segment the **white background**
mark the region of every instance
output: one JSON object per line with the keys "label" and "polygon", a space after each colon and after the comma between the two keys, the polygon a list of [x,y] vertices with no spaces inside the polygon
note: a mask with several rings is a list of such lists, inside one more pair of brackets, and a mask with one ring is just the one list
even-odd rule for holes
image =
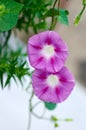
{"label": "white background", "polygon": [[[20,86],[16,86],[15,83],[12,83],[11,88],[10,90],[6,88],[7,89],[1,90],[0,91],[0,130],[27,130],[28,118],[28,106],[29,94],[26,93]],[[59,126],[58,130],[86,130],[86,93],[82,86],[81,85],[77,83],[73,92],[72,93],[66,101],[60,104],[58,104],[57,109],[56,109],[53,111],[48,111],[47,109],[46,116],[53,115],[57,116],[59,118],[72,118],[75,120],[72,122],[68,122],[70,123],[60,121],[59,123],[60,127]],[[53,123],[44,120],[40,120],[34,117],[32,117],[32,119],[31,130],[54,130]],[[43,105],[40,105],[37,109],[36,107],[36,111],[39,115],[42,111],[43,107]]]}

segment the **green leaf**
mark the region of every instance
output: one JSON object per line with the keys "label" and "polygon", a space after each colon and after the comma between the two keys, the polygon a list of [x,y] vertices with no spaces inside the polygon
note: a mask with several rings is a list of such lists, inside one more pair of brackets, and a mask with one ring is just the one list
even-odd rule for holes
{"label": "green leaf", "polygon": [[41,29],[45,30],[48,29],[47,23],[45,22],[41,22],[34,25],[34,26],[37,30],[41,30]]}
{"label": "green leaf", "polygon": [[44,16],[47,17],[47,16],[51,17],[53,12],[54,16],[57,16],[58,14],[58,10],[54,8],[50,8],[52,9],[48,10]]}
{"label": "green leaf", "polygon": [[69,23],[68,18],[68,14],[69,14],[67,10],[61,9],[59,9],[59,15],[57,17],[58,22],[59,22],[63,24],[68,25]]}
{"label": "green leaf", "polygon": [[63,121],[70,122],[74,120],[70,118],[66,118],[67,119],[63,119],[65,120]]}
{"label": "green leaf", "polygon": [[56,122],[54,125],[55,128],[59,127],[59,126]]}
{"label": "green leaf", "polygon": [[0,0],[0,32],[7,31],[14,27],[16,25],[20,10],[22,9],[23,5],[12,0],[6,1],[8,0]]}
{"label": "green leaf", "polygon": [[6,80],[5,85],[4,87],[8,85],[10,83],[11,77],[9,74]]}
{"label": "green leaf", "polygon": [[54,116],[51,116],[51,120],[55,122],[58,121],[58,118]]}
{"label": "green leaf", "polygon": [[79,24],[81,17],[81,15],[79,15],[75,18],[74,22],[74,26],[75,24],[76,26]]}
{"label": "green leaf", "polygon": [[53,15],[57,17],[57,21],[63,24],[68,25],[69,24],[68,17],[69,12],[67,10],[63,9],[59,9],[59,10],[55,8],[51,8],[53,9],[48,10],[46,14],[45,13],[44,17],[49,17],[47,16],[51,17]]}
{"label": "green leaf", "polygon": [[[7,47],[5,49],[4,47],[1,51],[0,56],[0,84],[2,88],[2,89],[6,87],[8,84],[9,86],[11,82],[11,78],[12,79],[17,83],[18,80],[23,86],[23,80],[27,74],[30,78],[32,74],[32,73],[27,66],[26,58],[25,57],[25,53],[22,52],[22,48],[15,51],[11,50],[11,48]],[[5,79],[4,77],[5,75]]]}
{"label": "green leaf", "polygon": [[46,102],[44,103],[46,108],[49,110],[54,110],[56,108],[57,104],[49,102],[50,103]]}

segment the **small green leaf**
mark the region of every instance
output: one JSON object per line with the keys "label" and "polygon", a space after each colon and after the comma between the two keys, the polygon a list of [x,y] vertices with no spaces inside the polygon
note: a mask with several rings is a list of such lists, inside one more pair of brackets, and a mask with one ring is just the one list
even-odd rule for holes
{"label": "small green leaf", "polygon": [[56,122],[54,125],[55,128],[59,127],[59,126]]}
{"label": "small green leaf", "polygon": [[74,120],[70,118],[66,118],[67,119],[63,119],[65,120],[63,121],[70,122]]}
{"label": "small green leaf", "polygon": [[50,103],[46,102],[44,103],[46,108],[49,110],[54,110],[56,108],[57,104],[49,102]]}
{"label": "small green leaf", "polygon": [[61,9],[59,9],[59,15],[57,17],[58,22],[59,22],[63,24],[68,25],[69,23],[67,14],[68,15],[69,14],[67,10]]}
{"label": "small green leaf", "polygon": [[[22,54],[24,54],[21,49],[20,51],[19,49],[15,51],[12,50],[8,47],[4,48],[3,48],[0,53],[0,84],[2,88],[2,89],[6,87],[8,84],[9,86],[12,78],[17,84],[18,79],[19,81],[22,85],[24,77],[27,75],[30,77],[31,77],[32,73],[30,72],[28,66],[27,68],[27,63],[25,59],[25,55]],[[4,78],[5,75],[5,80]]]}
{"label": "small green leaf", "polygon": [[74,23],[76,26],[79,24],[81,17],[81,15],[79,15],[75,18]]}
{"label": "small green leaf", "polygon": [[8,0],[0,0],[0,32],[7,31],[14,27],[16,25],[19,13],[23,6],[23,5],[12,0],[6,1]]}
{"label": "small green leaf", "polygon": [[53,116],[51,116],[51,120],[55,122],[58,121],[57,117]]}

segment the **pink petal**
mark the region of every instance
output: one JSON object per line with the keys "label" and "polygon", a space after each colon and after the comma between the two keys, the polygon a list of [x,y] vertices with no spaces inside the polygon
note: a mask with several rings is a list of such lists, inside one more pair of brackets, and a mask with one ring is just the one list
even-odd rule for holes
{"label": "pink petal", "polygon": [[63,63],[64,63],[68,56],[68,52],[64,51],[57,51],[55,56],[63,61]]}
{"label": "pink petal", "polygon": [[37,55],[41,49],[41,47],[36,45],[28,45],[28,54],[31,55],[32,54]]}
{"label": "pink petal", "polygon": [[28,40],[28,44],[34,45],[41,46],[41,42],[38,34],[37,34],[33,36]]}
{"label": "pink petal", "polygon": [[54,56],[55,57],[51,58],[50,62],[50,66],[51,64],[52,66],[51,72],[57,72],[62,68],[64,63],[63,62],[61,59]]}
{"label": "pink petal", "polygon": [[34,92],[38,97],[47,91],[48,88],[45,82],[46,76],[46,71],[44,76],[44,73],[40,72],[42,71],[37,70],[35,71],[34,72],[32,76],[32,84],[34,91]]}
{"label": "pink petal", "polygon": [[41,43],[45,43],[42,45],[50,44],[51,42],[51,38],[49,36],[49,32],[51,31],[47,31],[39,33],[39,35]]}
{"label": "pink petal", "polygon": [[[44,70],[51,72],[58,72],[63,66],[68,56],[68,49],[66,44],[65,43],[57,33],[53,31],[44,31],[46,32],[42,32],[31,37],[28,42],[28,55],[30,63],[34,68]],[[41,53],[43,48],[45,45],[49,45],[54,46],[55,54],[53,57],[52,54],[50,58],[49,56],[49,59]]]}
{"label": "pink petal", "polygon": [[56,48],[63,51],[68,51],[68,48],[66,44],[62,39],[58,33],[54,31],[48,31],[49,35],[48,33],[48,36],[51,40],[51,42],[55,47]]}
{"label": "pink petal", "polygon": [[37,55],[31,54],[29,58],[29,60],[32,66],[35,67],[38,63],[42,61],[43,57],[42,57],[39,55]]}
{"label": "pink petal", "polygon": [[47,73],[49,72],[39,70],[35,70],[32,77],[32,83],[34,91],[34,92],[38,97],[40,99],[47,102],[59,103],[67,99],[68,97],[71,93],[73,89],[75,84],[73,76],[66,67],[63,67],[58,73],[54,73],[55,76],[56,74],[59,78],[59,84],[55,87],[53,88],[49,86],[46,82],[47,77],[51,74],[53,73]]}
{"label": "pink petal", "polygon": [[46,92],[41,94],[39,98],[44,101],[47,102],[51,102],[56,103],[58,101],[56,100],[57,98],[54,92],[54,89],[53,89],[49,87],[47,91]]}
{"label": "pink petal", "polygon": [[65,67],[63,67],[58,73],[57,75],[59,75],[61,83],[62,82],[67,82],[65,81],[70,82],[74,82],[74,78],[71,72]]}

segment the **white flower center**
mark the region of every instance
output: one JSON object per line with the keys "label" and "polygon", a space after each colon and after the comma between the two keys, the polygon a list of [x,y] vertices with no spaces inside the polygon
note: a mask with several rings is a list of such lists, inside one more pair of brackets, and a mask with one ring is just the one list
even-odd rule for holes
{"label": "white flower center", "polygon": [[48,76],[47,80],[47,84],[51,87],[53,88],[54,87],[58,85],[59,83],[59,79],[56,75],[50,74],[52,75]]}
{"label": "white flower center", "polygon": [[55,52],[54,49],[55,48],[51,45],[45,45],[42,50],[42,54],[47,58],[49,58],[53,56]]}

